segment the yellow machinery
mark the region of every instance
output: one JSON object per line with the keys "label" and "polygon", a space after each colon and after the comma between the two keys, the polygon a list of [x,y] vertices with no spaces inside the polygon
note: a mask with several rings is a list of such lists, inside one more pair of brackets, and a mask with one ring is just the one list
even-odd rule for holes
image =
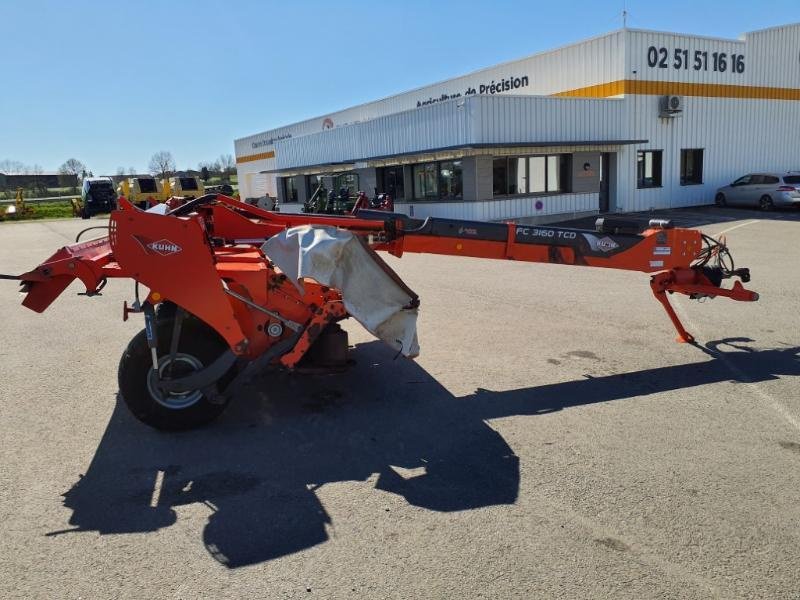
{"label": "yellow machinery", "polygon": [[199,197],[205,194],[203,182],[197,177],[186,176],[188,177],[173,177],[163,180],[163,189],[166,197],[175,196],[182,197],[188,199]]}
{"label": "yellow machinery", "polygon": [[119,196],[123,196],[132,203],[142,208],[148,208],[165,200],[170,194],[165,196],[161,183],[153,177],[145,176],[141,177],[132,177],[122,180],[116,189]]}
{"label": "yellow machinery", "polygon": [[33,208],[26,205],[23,196],[23,188],[18,186],[14,205],[10,205],[2,212],[0,212],[0,220],[19,218],[34,212]]}
{"label": "yellow machinery", "polygon": [[70,199],[73,217],[81,218],[83,215],[83,204],[81,198],[73,198],[71,200]]}

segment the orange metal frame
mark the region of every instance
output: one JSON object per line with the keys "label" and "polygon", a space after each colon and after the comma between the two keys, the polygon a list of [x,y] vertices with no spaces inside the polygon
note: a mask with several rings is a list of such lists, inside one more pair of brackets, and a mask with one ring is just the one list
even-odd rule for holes
{"label": "orange metal frame", "polygon": [[667,293],[682,293],[694,298],[721,296],[749,302],[759,297],[736,282],[732,289],[713,284],[701,269],[691,267],[703,247],[700,231],[685,229],[650,229],[634,236],[612,236],[579,230],[449,221],[427,222],[423,226],[401,215],[365,211],[366,217],[273,213],[218,194],[166,216],[142,211],[120,197],[118,210],[111,213],[109,237],[66,246],[35,269],[18,277],[27,293],[22,305],[42,313],[77,277],[90,295],[99,292],[108,277],[131,278],[150,289],[146,300],[152,304],[169,301],[187,310],[217,331],[237,355],[252,360],[283,340],[296,339],[292,349],[277,360],[289,368],[297,365],[326,325],[347,317],[339,291],[305,280],[302,291],[282,274],[259,249],[263,241],[292,226],[307,225],[344,228],[360,236],[372,248],[400,256],[407,252],[603,267],[652,273],[651,290],[669,315],[681,341],[692,341],[669,303]]}

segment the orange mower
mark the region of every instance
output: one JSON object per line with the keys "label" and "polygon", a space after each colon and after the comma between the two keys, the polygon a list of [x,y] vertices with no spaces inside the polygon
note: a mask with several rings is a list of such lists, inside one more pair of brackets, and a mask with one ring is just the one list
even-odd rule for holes
{"label": "orange mower", "polygon": [[[0,278],[20,280],[26,308],[42,313],[76,278],[83,282],[86,296],[99,295],[109,277],[134,280],[134,302],[123,304],[123,320],[133,313],[144,314],[144,329],[131,340],[120,361],[118,374],[120,394],[134,415],[148,425],[165,430],[188,429],[208,423],[222,413],[236,389],[254,373],[264,369],[283,369],[296,372],[340,370],[347,368],[348,336],[337,323],[350,317],[410,359],[419,353],[415,326],[420,299],[375,252],[382,251],[400,257],[407,252],[622,269],[650,273],[650,288],[672,321],[681,342],[693,341],[669,303],[668,294],[679,293],[694,299],[725,297],[741,301],[756,301],[759,295],[742,287],[749,279],[748,269],[736,269],[724,243],[691,229],[674,228],[668,220],[652,220],[642,232],[637,222],[598,218],[595,230],[430,218],[419,220],[397,213],[360,209],[354,215],[288,214],[267,211],[220,194],[197,198],[171,210],[163,203],[145,212],[121,197],[111,216],[107,236],[66,246],[30,272]],[[723,280],[737,278],[731,287],[722,287]]]}

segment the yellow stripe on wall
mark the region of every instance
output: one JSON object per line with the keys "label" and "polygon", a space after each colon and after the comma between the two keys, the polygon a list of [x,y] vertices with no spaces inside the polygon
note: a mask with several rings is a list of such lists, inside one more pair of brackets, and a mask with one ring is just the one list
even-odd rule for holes
{"label": "yellow stripe on wall", "polygon": [[273,158],[275,157],[275,151],[269,151],[263,153],[257,154],[238,157],[236,159],[236,163],[242,163],[249,162],[266,159]]}
{"label": "yellow stripe on wall", "polygon": [[787,88],[722,84],[635,80],[627,79],[560,92],[552,95],[560,97],[602,98],[625,94],[654,95],[674,95],[752,99],[789,100],[800,100],[800,89],[794,88]]}

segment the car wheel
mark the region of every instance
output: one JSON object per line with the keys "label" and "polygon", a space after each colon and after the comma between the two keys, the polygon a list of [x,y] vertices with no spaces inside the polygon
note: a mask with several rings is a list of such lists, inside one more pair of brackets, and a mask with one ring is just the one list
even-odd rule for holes
{"label": "car wheel", "polygon": [[760,198],[759,202],[759,206],[761,210],[766,211],[771,211],[774,207],[772,199],[767,195],[765,195]]}
{"label": "car wheel", "polygon": [[724,207],[728,204],[727,203],[726,199],[723,193],[718,193],[715,197],[715,204],[720,207]]}

